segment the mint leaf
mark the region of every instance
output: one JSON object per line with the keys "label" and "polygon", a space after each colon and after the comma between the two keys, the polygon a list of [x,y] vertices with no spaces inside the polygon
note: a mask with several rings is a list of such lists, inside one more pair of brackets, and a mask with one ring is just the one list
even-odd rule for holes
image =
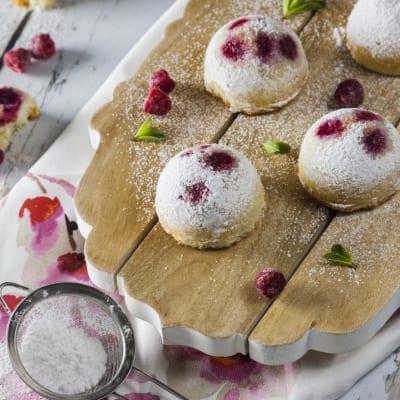
{"label": "mint leaf", "polygon": [[327,261],[335,265],[353,268],[355,268],[355,265],[353,264],[351,256],[345,248],[340,244],[336,244],[331,247],[331,251],[327,253],[323,256]]}
{"label": "mint leaf", "polygon": [[267,154],[286,154],[290,152],[291,148],[289,144],[283,142],[277,141],[266,141],[268,142],[262,143],[264,150]]}
{"label": "mint leaf", "polygon": [[166,139],[165,135],[158,130],[158,128],[154,127],[151,123],[151,118],[150,116],[145,119],[145,120],[139,128],[135,135],[133,136],[133,140],[144,141],[159,141],[164,140]]}
{"label": "mint leaf", "polygon": [[283,12],[284,16],[288,17],[289,16],[297,14],[308,11],[315,11],[325,7],[327,2],[324,0],[282,0]]}

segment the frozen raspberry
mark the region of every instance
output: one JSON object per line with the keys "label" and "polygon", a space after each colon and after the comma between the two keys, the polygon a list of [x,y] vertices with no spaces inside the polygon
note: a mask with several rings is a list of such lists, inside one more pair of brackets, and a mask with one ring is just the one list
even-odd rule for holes
{"label": "frozen raspberry", "polygon": [[21,48],[16,49],[10,50],[6,52],[3,58],[4,65],[5,65],[15,72],[22,73],[26,72],[26,71],[29,66],[31,62],[31,51]]}
{"label": "frozen raspberry", "polygon": [[214,171],[221,172],[230,172],[233,168],[237,167],[237,160],[229,152],[219,150],[204,154],[203,159],[205,166],[210,169]]}
{"label": "frozen raspberry", "polygon": [[276,42],[274,38],[270,35],[269,34],[264,32],[261,32],[257,35],[256,40],[256,56],[264,63],[269,62],[273,56],[274,53],[276,49]]}
{"label": "frozen raspberry", "polygon": [[356,120],[361,122],[366,121],[381,121],[382,119],[380,116],[370,111],[364,110],[356,110],[355,113]]}
{"label": "frozen raspberry", "polygon": [[388,147],[388,138],[386,134],[382,130],[378,129],[373,130],[368,132],[365,132],[363,137],[361,141],[366,152],[369,153],[373,158],[384,152]]}
{"label": "frozen raspberry", "polygon": [[208,194],[209,190],[207,186],[202,182],[201,182],[188,186],[186,186],[184,196],[180,196],[179,199],[189,201],[191,204],[196,205],[202,204],[206,201]]}
{"label": "frozen raspberry", "polygon": [[347,79],[338,84],[334,94],[334,98],[337,104],[341,107],[359,107],[364,101],[364,91],[363,87],[359,81],[355,79]]}
{"label": "frozen raspberry", "polygon": [[297,58],[298,54],[298,50],[297,45],[295,41],[291,36],[286,34],[286,35],[281,36],[278,40],[278,44],[279,52],[283,57],[289,60],[293,61]]}
{"label": "frozen raspberry", "polygon": [[240,60],[244,58],[244,57],[248,51],[248,47],[244,41],[238,37],[231,37],[224,43],[221,49],[222,50],[222,54],[227,58],[235,62]]}
{"label": "frozen raspberry", "polygon": [[233,23],[229,26],[229,30],[232,30],[243,25],[247,22],[248,22],[248,18],[240,18],[236,20],[232,22]]}
{"label": "frozen raspberry", "polygon": [[280,271],[272,269],[264,269],[257,274],[255,280],[255,286],[258,292],[262,295],[266,297],[271,298],[276,297],[284,288],[286,284],[286,279],[284,275]]}
{"label": "frozen raspberry", "polygon": [[41,33],[32,38],[28,46],[34,58],[42,60],[49,59],[55,54],[56,50],[55,44],[52,38],[47,34]]}
{"label": "frozen raspberry", "polygon": [[0,87],[0,126],[12,121],[16,120],[18,116],[18,112],[23,101],[21,93],[14,89],[10,87]]}
{"label": "frozen raspberry", "polygon": [[319,127],[317,131],[317,136],[322,137],[320,138],[335,135],[337,135],[341,133],[345,130],[345,127],[340,119],[332,119],[332,120],[328,120],[322,123]]}
{"label": "frozen raspberry", "polygon": [[153,87],[150,91],[144,103],[143,108],[144,112],[155,115],[159,115],[159,116],[167,114],[170,110],[172,106],[172,103],[169,95],[157,87]]}
{"label": "frozen raspberry", "polygon": [[157,87],[166,93],[170,93],[175,87],[175,80],[171,79],[168,73],[165,69],[160,69],[160,70],[153,73],[150,79],[150,87]]}

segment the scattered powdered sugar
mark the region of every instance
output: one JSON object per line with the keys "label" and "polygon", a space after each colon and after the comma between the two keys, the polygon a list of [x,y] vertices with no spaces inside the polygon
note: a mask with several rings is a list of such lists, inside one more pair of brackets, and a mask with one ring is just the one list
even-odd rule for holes
{"label": "scattered powdered sugar", "polygon": [[95,337],[88,336],[84,329],[69,326],[62,321],[50,321],[42,318],[31,322],[28,327],[22,340],[20,354],[24,366],[28,373],[43,386],[56,393],[63,394],[75,394],[84,392],[96,386],[106,371],[107,355],[99,339]]}
{"label": "scattered powdered sugar", "polygon": [[347,32],[348,39],[355,45],[369,49],[373,56],[394,57],[398,57],[400,53],[400,2],[397,0],[359,0],[352,11],[348,19]]}
{"label": "scattered powdered sugar", "polygon": [[332,32],[333,33],[333,37],[335,41],[335,43],[337,47],[341,47],[342,46],[345,39],[346,31],[347,30],[343,27],[335,27]]}

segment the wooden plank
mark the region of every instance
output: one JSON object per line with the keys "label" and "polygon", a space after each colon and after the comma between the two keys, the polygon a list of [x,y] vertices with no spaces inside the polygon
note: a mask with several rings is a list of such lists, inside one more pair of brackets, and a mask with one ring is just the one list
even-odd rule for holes
{"label": "wooden plank", "polygon": [[[345,351],[364,342],[371,337],[389,316],[392,309],[386,308],[379,318],[379,311],[389,302],[399,286],[396,243],[398,239],[395,227],[399,222],[397,208],[399,199],[397,198],[373,211],[337,216],[281,294],[249,337],[251,357],[265,363],[283,363],[299,357],[310,348],[336,352]],[[301,97],[281,113],[247,121],[237,120],[234,127],[255,131],[264,129],[266,139],[274,138],[276,134],[275,124],[283,124],[287,132],[281,139],[290,142],[298,152],[303,135],[310,124],[331,109],[330,100],[337,84],[344,78],[356,78],[363,84],[366,94],[364,107],[375,111],[393,121],[399,120],[400,102],[398,96],[400,89],[400,79],[371,73],[360,67],[353,61],[343,42],[337,36],[344,28],[353,3],[342,0],[329,3],[328,8],[320,12],[307,26],[301,35],[310,64],[311,78]],[[355,270],[327,266],[322,257],[334,243],[341,243],[350,250],[359,268]],[[325,332],[335,334],[326,336]]]}
{"label": "wooden plank", "polygon": [[[143,34],[152,23],[174,0],[155,0],[146,6],[146,0],[112,0],[105,2],[94,2],[88,1],[60,4],[54,9],[43,11],[32,10],[32,16],[14,47],[25,46],[33,36],[41,32],[48,32],[53,37],[58,51],[54,57],[49,60],[35,63],[25,74],[17,74],[7,68],[0,69],[0,85],[11,85],[26,91],[36,99],[42,111],[40,118],[17,132],[0,169],[0,184],[5,186],[2,194],[6,193],[27,171],[31,166],[48,148],[80,109],[84,105],[133,45]],[[0,18],[4,18],[6,25],[17,24],[17,16],[23,16],[26,10],[10,5],[11,1],[0,1]],[[146,7],[152,7],[152,16],[139,18],[136,14],[139,1],[143,3],[144,15],[146,15]],[[88,141],[87,130],[82,130],[82,141]],[[66,171],[75,173],[79,171]],[[134,22],[135,28],[131,29]]]}
{"label": "wooden plank", "polygon": [[[250,236],[228,249],[203,251],[179,245],[157,225],[149,234],[128,261],[118,277],[119,286],[126,298],[128,309],[135,315],[151,321],[161,332],[166,342],[191,345],[206,352],[217,355],[229,355],[246,351],[246,336],[259,315],[269,302],[258,295],[252,283],[257,272],[266,267],[278,268],[289,275],[312,240],[327,220],[327,210],[310,201],[301,189],[296,179],[296,156],[277,157],[270,173],[265,169],[265,155],[260,150],[261,132],[241,132],[242,128],[232,134],[230,128],[223,138],[238,135],[235,146],[245,152],[259,169],[270,203],[269,208],[259,227]],[[269,175],[277,175],[281,177],[271,184]]]}
{"label": "wooden plank", "polygon": [[[147,59],[132,79],[120,85],[115,91],[113,102],[106,105],[93,117],[92,126],[100,132],[101,142],[93,161],[82,179],[76,198],[77,209],[81,218],[93,228],[86,242],[86,255],[92,279],[101,286],[112,288],[112,279],[127,254],[135,248],[155,220],[154,195],[157,180],[163,166],[179,150],[199,143],[210,142],[231,116],[230,111],[219,101],[205,91],[203,83],[203,57],[212,34],[224,23],[237,16],[258,13],[266,13],[279,18],[281,14],[280,2],[276,0],[259,4],[237,1],[214,1],[204,2],[191,1],[186,10],[184,18],[174,23],[168,28],[164,40]],[[155,124],[169,137],[165,143],[134,143],[131,138],[145,118],[141,108],[148,91],[148,80],[151,73],[160,68],[166,68],[177,82],[177,86],[172,94],[173,108],[167,116],[153,119]],[[307,15],[285,21],[297,29],[308,19]]]}
{"label": "wooden plank", "polygon": [[[376,209],[352,214],[340,214],[333,221],[289,283],[258,325],[250,337],[251,358],[267,363],[282,363],[289,357],[299,357],[310,348],[333,353],[348,351],[368,341],[383,325],[400,305],[400,293],[399,256],[400,194]],[[341,243],[351,254],[356,266],[354,269],[328,265],[322,257],[335,243]]]}

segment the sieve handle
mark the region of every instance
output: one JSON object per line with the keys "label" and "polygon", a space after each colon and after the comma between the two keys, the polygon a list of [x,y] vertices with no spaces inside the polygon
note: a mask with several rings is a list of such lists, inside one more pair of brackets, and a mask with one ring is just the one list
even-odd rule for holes
{"label": "sieve handle", "polygon": [[[159,380],[153,376],[134,366],[133,365],[132,369],[143,376],[147,378],[153,383],[161,388],[167,392],[174,395],[177,398],[181,400],[188,400],[188,399],[177,392],[173,389],[169,387]],[[128,400],[127,397],[126,397],[115,392],[111,393],[118,399],[123,400]]]}
{"label": "sieve handle", "polygon": [[7,313],[9,315],[13,314],[12,313],[11,309],[10,309],[5,300],[3,294],[3,290],[7,287],[11,287],[29,292],[31,290],[27,287],[16,283],[10,282],[5,282],[0,284],[0,303],[3,307]]}

